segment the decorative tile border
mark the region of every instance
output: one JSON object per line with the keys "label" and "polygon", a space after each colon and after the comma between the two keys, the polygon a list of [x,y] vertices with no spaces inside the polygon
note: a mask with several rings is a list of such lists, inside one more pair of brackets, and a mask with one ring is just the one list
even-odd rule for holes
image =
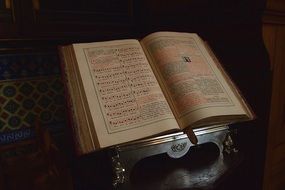
{"label": "decorative tile border", "polygon": [[[31,138],[35,137],[35,132],[33,128],[31,127],[27,128],[24,128],[17,130],[6,132],[4,132],[0,133],[0,145],[10,144],[23,140],[31,139]],[[65,127],[65,123],[64,122],[62,123],[55,123],[47,125],[44,126],[52,133],[55,134],[61,133],[63,128]]]}

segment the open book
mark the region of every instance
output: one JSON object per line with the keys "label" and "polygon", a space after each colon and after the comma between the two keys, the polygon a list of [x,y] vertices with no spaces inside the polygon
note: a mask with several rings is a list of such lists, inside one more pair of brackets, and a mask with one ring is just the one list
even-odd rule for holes
{"label": "open book", "polygon": [[75,44],[60,47],[64,78],[68,94],[69,108],[78,154],[84,154],[102,148],[138,139],[176,130],[182,130],[188,127],[192,128],[209,125],[228,123],[253,119],[254,115],[249,108],[206,44],[196,34],[169,32],[157,32],[149,35],[140,41],[133,39],[88,43]]}

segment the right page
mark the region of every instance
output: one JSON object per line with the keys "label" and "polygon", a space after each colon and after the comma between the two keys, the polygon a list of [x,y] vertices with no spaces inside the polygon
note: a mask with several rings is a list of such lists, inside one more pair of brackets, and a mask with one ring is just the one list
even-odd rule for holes
{"label": "right page", "polygon": [[166,96],[176,118],[182,130],[188,126],[195,127],[213,124],[229,123],[239,121],[252,119],[254,116],[241,97],[238,92],[217,61],[213,56],[199,36],[195,34],[171,32],[159,32],[148,35],[141,42],[142,46],[148,58]]}

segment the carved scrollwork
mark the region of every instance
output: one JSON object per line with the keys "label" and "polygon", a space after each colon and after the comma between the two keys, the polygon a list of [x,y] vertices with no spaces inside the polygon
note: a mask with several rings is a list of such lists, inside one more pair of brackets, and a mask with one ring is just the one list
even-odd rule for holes
{"label": "carved scrollwork", "polygon": [[230,132],[228,133],[227,134],[223,142],[223,152],[229,154],[233,153],[237,153],[238,151],[238,149],[235,144],[232,137]]}
{"label": "carved scrollwork", "polygon": [[120,161],[120,159],[119,154],[117,154],[112,157],[113,174],[113,187],[117,187],[120,185],[118,184],[123,184],[125,180],[125,175],[124,177],[125,172],[125,168],[122,165]]}

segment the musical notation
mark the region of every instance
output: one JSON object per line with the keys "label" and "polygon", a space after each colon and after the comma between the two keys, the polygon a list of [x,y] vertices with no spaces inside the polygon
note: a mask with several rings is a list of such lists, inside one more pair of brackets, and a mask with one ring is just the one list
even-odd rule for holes
{"label": "musical notation", "polygon": [[137,101],[134,99],[128,99],[130,100],[125,100],[120,102],[116,102],[108,103],[103,106],[106,108],[119,108],[123,106],[127,106],[132,103],[134,103]]}
{"label": "musical notation", "polygon": [[156,84],[156,82],[154,81],[140,81],[136,83],[130,83],[130,86],[134,88],[145,87],[149,87],[157,85]]}
{"label": "musical notation", "polygon": [[110,86],[112,85],[108,86],[99,88],[99,91],[101,95],[108,93],[118,93],[122,91],[123,91],[127,90],[125,89],[130,87],[129,86],[128,84],[120,84],[122,85]]}
{"label": "musical notation", "polygon": [[98,80],[97,85],[101,86],[100,85],[104,86],[109,85],[117,85],[126,83],[128,80],[128,78],[119,78],[121,79],[113,80],[105,80],[99,81]]}
{"label": "musical notation", "polygon": [[130,91],[125,91],[127,92],[123,92],[115,94],[106,94],[106,95],[101,97],[103,101],[109,102],[115,100],[115,101],[123,99],[127,99],[133,96],[132,92]]}
{"label": "musical notation", "polygon": [[[91,50],[87,55],[91,61],[90,66],[93,73],[94,81],[100,102],[103,110],[104,116],[111,127],[115,127],[135,125],[137,123],[139,123],[143,116],[145,121],[146,114],[142,115],[142,108],[146,101],[155,101],[160,98],[153,96],[154,89],[160,89],[151,68],[146,59],[142,50],[139,46],[125,47],[120,48],[111,47],[102,50],[98,49]],[[154,117],[150,113],[147,117]]]}
{"label": "musical notation", "polygon": [[120,71],[120,72],[107,73],[101,72],[103,73],[95,73],[95,78],[99,80],[104,79],[108,79],[108,80],[121,77],[124,76],[125,72],[124,71]]}
{"label": "musical notation", "polygon": [[134,95],[139,96],[148,94],[150,92],[150,88],[141,88],[143,89],[134,90],[132,91]]}
{"label": "musical notation", "polygon": [[112,72],[121,70],[124,66],[120,65],[116,66],[113,65],[109,66],[103,65],[105,66],[99,66],[101,67],[97,66],[96,68],[93,68],[93,72],[97,73],[101,73]]}
{"label": "musical notation", "polygon": [[123,125],[123,126],[132,124],[138,122],[140,119],[141,121],[141,116],[139,115],[135,115],[135,116],[120,118],[121,119],[110,120],[109,122],[113,127],[117,127]]}
{"label": "musical notation", "polygon": [[136,107],[125,107],[119,110],[115,110],[115,111],[113,110],[106,113],[106,115],[112,118],[122,117],[123,116],[128,115],[135,114],[139,113],[139,109]]}

